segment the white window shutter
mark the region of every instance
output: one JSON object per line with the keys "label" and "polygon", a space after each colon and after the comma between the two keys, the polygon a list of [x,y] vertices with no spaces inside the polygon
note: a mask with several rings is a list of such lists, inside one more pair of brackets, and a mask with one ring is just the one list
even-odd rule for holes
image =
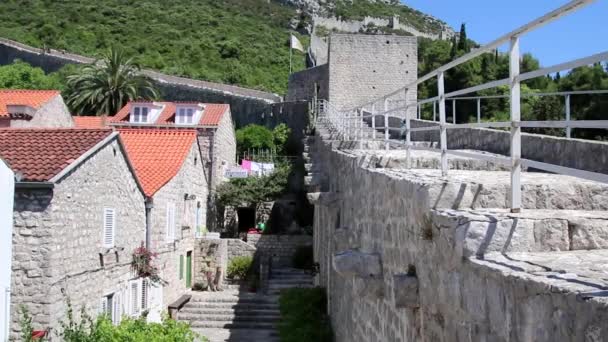
{"label": "white window shutter", "polygon": [[175,204],[173,203],[168,203],[167,205],[166,218],[166,239],[169,243],[175,240]]}
{"label": "white window shutter", "polygon": [[106,298],[105,296],[101,298],[100,307],[99,313],[102,315],[107,313],[107,296]]}
{"label": "white window shutter", "polygon": [[141,308],[142,310],[146,310],[148,307],[148,280],[146,279],[142,279],[141,285],[142,283],[141,290]]}
{"label": "white window shutter", "polygon": [[103,243],[104,247],[114,247],[114,242],[116,225],[115,210],[109,208],[105,208],[103,215],[103,230],[104,228]]}
{"label": "white window shutter", "polygon": [[131,312],[130,310],[131,315],[137,315],[139,312],[139,282],[137,281],[132,281],[130,287],[130,293],[131,299],[130,297]]}
{"label": "white window shutter", "polygon": [[121,319],[122,312],[121,311],[121,298],[120,293],[115,293],[113,297],[113,306],[114,304],[113,313],[113,323],[116,325],[120,323]]}

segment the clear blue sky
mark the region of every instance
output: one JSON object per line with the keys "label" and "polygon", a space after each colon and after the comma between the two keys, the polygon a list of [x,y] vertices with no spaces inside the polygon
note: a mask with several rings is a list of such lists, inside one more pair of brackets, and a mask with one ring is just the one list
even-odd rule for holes
{"label": "clear blue sky", "polygon": [[[404,4],[441,19],[458,31],[462,22],[466,23],[467,34],[469,38],[483,44],[487,43],[560,6],[569,2],[565,0],[401,0]],[[608,0],[596,0],[595,2],[573,13],[528,34],[520,40],[522,52],[530,52],[540,60],[542,66],[548,66],[608,50]]]}

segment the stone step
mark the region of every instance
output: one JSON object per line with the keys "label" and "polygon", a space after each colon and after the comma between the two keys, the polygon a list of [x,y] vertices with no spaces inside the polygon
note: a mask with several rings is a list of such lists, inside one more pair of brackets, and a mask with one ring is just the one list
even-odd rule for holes
{"label": "stone step", "polygon": [[216,297],[210,296],[207,298],[192,298],[188,304],[193,303],[218,303],[251,304],[274,304],[277,302],[277,298],[264,297],[260,296],[256,298],[240,298],[236,296]]}
{"label": "stone step", "polygon": [[231,330],[220,328],[198,328],[192,330],[196,333],[206,337],[211,342],[250,342],[254,341],[265,342],[280,342],[278,331],[271,329],[241,329]]}
{"label": "stone step", "polygon": [[280,315],[280,311],[278,307],[274,309],[267,309],[254,307],[246,308],[234,307],[236,308],[194,308],[182,308],[178,313],[182,314],[211,315],[262,315]]}
{"label": "stone step", "polygon": [[271,273],[274,274],[288,274],[286,275],[301,274],[307,275],[309,274],[307,270],[295,268],[285,267],[279,267],[275,268],[272,268]]}
{"label": "stone step", "polygon": [[201,302],[193,303],[191,302],[185,305],[183,309],[196,310],[220,309],[227,310],[279,310],[279,307],[277,303],[266,303],[246,304],[233,302]]}
{"label": "stone step", "polygon": [[230,323],[213,321],[207,322],[193,321],[195,322],[190,322],[190,327],[196,330],[198,328],[212,328],[235,329],[249,329],[262,330],[277,329],[277,323],[253,322],[238,322]]}
{"label": "stone step", "polygon": [[223,322],[226,324],[234,324],[243,322],[248,323],[272,323],[280,321],[280,314],[268,315],[257,315],[225,314],[203,315],[187,313],[182,313],[180,312],[178,316],[179,320],[193,322]]}
{"label": "stone step", "polygon": [[308,284],[312,284],[314,279],[310,278],[305,278],[283,279],[271,278],[269,281],[270,284],[278,284],[289,285]]}

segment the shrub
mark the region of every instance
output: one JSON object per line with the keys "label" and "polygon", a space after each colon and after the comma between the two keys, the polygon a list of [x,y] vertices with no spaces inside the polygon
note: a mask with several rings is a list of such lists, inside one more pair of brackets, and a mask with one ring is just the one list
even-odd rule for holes
{"label": "shrub", "polygon": [[333,340],[333,335],[329,318],[326,312],[326,299],[325,290],[321,288],[293,288],[282,291],[280,297],[279,301],[281,316],[281,321],[279,325],[279,333],[281,342],[307,342],[311,341],[320,342],[329,342]]}
{"label": "shrub", "polygon": [[232,259],[229,264],[227,270],[227,276],[230,278],[235,278],[245,280],[252,267],[253,261],[253,257],[249,256],[239,256]]}
{"label": "shrub", "polygon": [[296,249],[292,260],[294,268],[305,269],[312,269],[314,261],[313,246],[301,246]]}

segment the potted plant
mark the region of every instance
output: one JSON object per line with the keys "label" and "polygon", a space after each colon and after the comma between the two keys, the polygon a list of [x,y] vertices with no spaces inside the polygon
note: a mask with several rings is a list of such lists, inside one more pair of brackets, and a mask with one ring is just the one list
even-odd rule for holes
{"label": "potted plant", "polygon": [[168,283],[160,278],[158,266],[154,265],[154,261],[157,257],[157,253],[152,252],[144,246],[143,241],[140,246],[141,247],[136,248],[132,256],[131,268],[134,273],[139,277],[148,278],[151,284],[156,285],[164,285]]}

